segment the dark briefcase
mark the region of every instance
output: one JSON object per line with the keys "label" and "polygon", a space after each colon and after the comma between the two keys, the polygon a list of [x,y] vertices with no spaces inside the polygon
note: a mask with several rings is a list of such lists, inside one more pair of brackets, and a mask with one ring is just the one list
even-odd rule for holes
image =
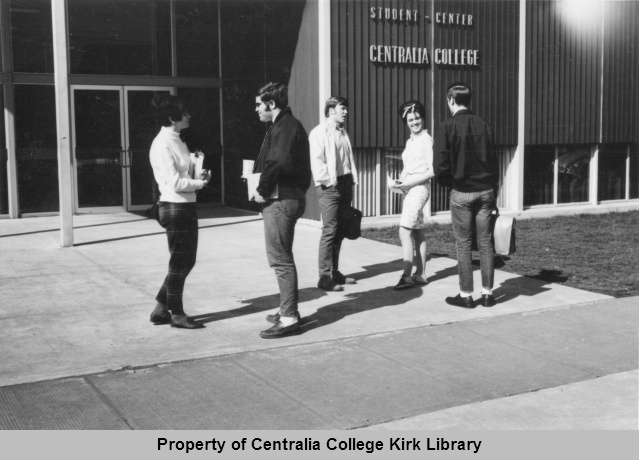
{"label": "dark briefcase", "polygon": [[362,212],[359,210],[351,206],[346,206],[339,209],[338,215],[340,230],[346,239],[355,240],[361,236],[361,228]]}

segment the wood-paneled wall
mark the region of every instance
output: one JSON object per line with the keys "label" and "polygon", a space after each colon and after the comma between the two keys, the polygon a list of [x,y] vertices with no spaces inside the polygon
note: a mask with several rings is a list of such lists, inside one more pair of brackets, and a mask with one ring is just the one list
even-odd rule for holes
{"label": "wood-paneled wall", "polygon": [[453,82],[462,81],[470,86],[473,96],[470,108],[490,124],[494,133],[494,141],[496,145],[512,145],[517,143],[517,123],[519,66],[518,62],[519,32],[519,0],[435,0],[434,5],[434,12],[473,14],[473,26],[469,27],[433,23],[434,31],[434,49],[479,49],[479,65],[464,67],[435,64],[433,70],[435,127],[449,116],[445,94],[446,88]]}
{"label": "wood-paneled wall", "polygon": [[[429,65],[371,63],[369,56],[370,45],[380,45],[427,48],[431,51],[431,26],[423,16],[430,15],[431,1],[389,0],[331,0],[331,30],[332,94],[348,97],[350,113],[347,128],[355,148],[386,147],[403,147],[408,135],[398,113],[399,106],[405,101],[413,99],[419,100],[428,108],[431,104],[432,71]],[[419,10],[419,20],[413,23],[372,19],[369,9],[373,7]],[[427,111],[426,127],[431,125],[430,111]]]}
{"label": "wood-paneled wall", "polygon": [[639,2],[635,1],[604,2],[603,19],[603,79],[602,143],[636,142],[639,138],[639,33],[637,29],[639,22]]}
{"label": "wood-paneled wall", "polygon": [[[579,144],[598,143],[600,135],[601,81],[601,21],[596,19],[579,20],[578,15],[569,9],[577,2],[535,0],[527,2],[526,50],[526,123],[525,144]],[[593,7],[587,2],[583,2],[582,8]]]}

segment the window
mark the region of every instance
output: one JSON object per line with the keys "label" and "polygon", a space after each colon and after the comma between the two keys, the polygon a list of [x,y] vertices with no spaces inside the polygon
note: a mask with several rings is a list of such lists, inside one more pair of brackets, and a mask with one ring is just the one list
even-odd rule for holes
{"label": "window", "polygon": [[[171,75],[171,25],[169,0],[142,1],[122,0],[68,0],[69,45],[70,49],[70,70],[72,74],[133,75],[167,76]],[[195,48],[194,52],[201,51]]]}
{"label": "window", "polygon": [[215,77],[219,75],[218,1],[188,0],[183,0],[175,3],[177,75],[183,77]]}
{"label": "window", "polygon": [[[7,166],[8,158],[5,137],[5,130],[0,128],[0,214],[8,214],[8,199]],[[3,87],[0,85],[0,106],[4,107],[3,92]],[[0,122],[4,128],[4,109],[0,115]]]}
{"label": "window", "polygon": [[611,200],[618,200],[626,198],[626,170],[627,148],[627,144],[618,144],[614,145],[601,145],[599,152],[598,175],[598,200],[602,201]]}
{"label": "window", "polygon": [[221,166],[220,111],[220,91],[216,88],[178,88],[178,96],[184,100],[191,116],[191,123],[188,129],[182,131],[181,136],[191,152],[198,149],[205,153],[205,159],[204,168],[211,170],[213,177],[209,185],[202,190],[198,197],[198,202],[221,202],[222,185],[220,181],[221,174],[220,170]]}
{"label": "window", "polygon": [[553,204],[554,200],[554,176],[555,146],[527,146],[525,149],[524,172],[524,205],[528,206],[548,204]]}
{"label": "window", "polygon": [[629,199],[635,199],[639,198],[639,144],[631,144],[630,149],[630,169],[629,173],[630,193]]}
{"label": "window", "polygon": [[590,146],[563,146],[559,148],[558,157],[558,203],[563,203],[586,202],[589,198],[589,187],[591,150]]}
{"label": "window", "polygon": [[42,73],[53,73],[53,50],[51,4],[51,0],[11,0],[10,7],[13,64],[15,72]]}
{"label": "window", "polygon": [[19,205],[21,213],[48,212],[59,211],[58,168],[57,159],[55,104],[55,88],[51,85],[14,85],[16,110],[15,117],[16,147],[18,182]]}

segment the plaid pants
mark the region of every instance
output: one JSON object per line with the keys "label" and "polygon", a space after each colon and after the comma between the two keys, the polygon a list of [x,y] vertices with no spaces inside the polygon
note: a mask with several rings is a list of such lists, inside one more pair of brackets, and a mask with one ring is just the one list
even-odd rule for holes
{"label": "plaid pants", "polygon": [[195,203],[182,203],[160,202],[159,212],[160,223],[166,230],[170,256],[168,273],[156,297],[157,302],[165,305],[174,314],[183,313],[183,304],[182,300],[185,281],[187,276],[195,265],[198,241],[198,223]]}

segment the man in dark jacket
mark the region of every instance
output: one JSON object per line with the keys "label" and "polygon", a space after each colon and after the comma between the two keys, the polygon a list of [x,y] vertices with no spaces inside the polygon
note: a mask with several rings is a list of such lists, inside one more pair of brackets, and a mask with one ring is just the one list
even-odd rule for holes
{"label": "man in dark jacket", "polygon": [[288,105],[287,85],[275,83],[268,83],[259,90],[256,99],[256,110],[261,121],[268,123],[268,129],[254,168],[254,173],[261,173],[255,201],[261,204],[264,221],[266,252],[269,264],[275,271],[280,291],[280,307],[277,313],[267,316],[267,321],[274,323],[272,327],[259,333],[264,338],[277,338],[298,332],[300,328],[300,316],[298,312],[298,287],[297,274],[292,250],[296,222],[304,213],[306,201],[305,194],[311,182],[311,173],[308,136],[302,125],[293,115]]}
{"label": "man in dark jacket", "polygon": [[490,126],[481,118],[468,109],[471,99],[470,87],[458,81],[447,88],[447,101],[452,117],[441,123],[436,134],[434,145],[434,166],[438,183],[452,189],[450,195],[451,218],[456,241],[460,289],[460,293],[455,296],[445,298],[448,304],[465,308],[472,308],[476,307],[473,297],[473,278],[471,248],[472,234],[476,228],[482,283],[482,293],[481,304],[487,308],[496,304],[492,292],[494,277],[494,260],[492,212],[496,207],[496,197],[499,184],[498,160],[492,149],[492,134]]}

